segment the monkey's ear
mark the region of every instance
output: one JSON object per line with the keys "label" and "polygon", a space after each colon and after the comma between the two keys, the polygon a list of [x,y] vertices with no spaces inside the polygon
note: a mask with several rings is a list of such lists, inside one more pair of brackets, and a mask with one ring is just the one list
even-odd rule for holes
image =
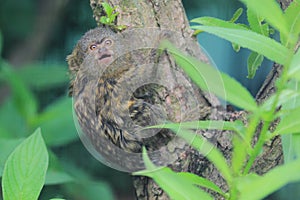
{"label": "monkey's ear", "polygon": [[69,72],[70,80],[68,96],[72,96],[74,88],[73,89],[74,83],[74,79],[76,78],[77,72],[78,72],[83,61],[84,54],[83,54],[81,49],[77,44],[76,46],[71,54],[67,56],[66,60],[67,60]]}

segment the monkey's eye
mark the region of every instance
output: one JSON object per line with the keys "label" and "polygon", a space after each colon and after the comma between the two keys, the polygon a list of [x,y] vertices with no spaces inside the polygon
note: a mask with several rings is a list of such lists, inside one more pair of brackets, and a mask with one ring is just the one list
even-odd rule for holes
{"label": "monkey's eye", "polygon": [[112,40],[108,39],[106,40],[105,41],[105,46],[111,46],[112,44]]}
{"label": "monkey's eye", "polygon": [[98,47],[97,46],[96,44],[92,44],[92,46],[91,44],[89,48],[91,49],[89,50],[94,50]]}

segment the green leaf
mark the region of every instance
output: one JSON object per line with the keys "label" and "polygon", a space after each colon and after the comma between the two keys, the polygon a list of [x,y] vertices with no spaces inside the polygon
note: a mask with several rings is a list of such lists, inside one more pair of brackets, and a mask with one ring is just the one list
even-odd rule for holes
{"label": "green leaf", "polygon": [[194,121],[175,123],[168,123],[160,125],[150,126],[146,128],[166,128],[175,130],[184,129],[192,129],[196,130],[201,129],[207,129],[214,130],[212,129],[221,130],[228,130],[235,131],[239,133],[241,133],[245,132],[245,125],[239,120],[233,121],[233,122],[217,120],[216,121],[211,120],[207,121]]}
{"label": "green leaf", "polygon": [[[1,30],[0,31],[0,59],[1,59],[2,52],[3,44],[3,38]],[[2,61],[0,61],[0,62],[1,62]]]}
{"label": "green leaf", "polygon": [[2,183],[3,189],[3,194],[4,200],[16,199],[21,200],[32,200],[37,199],[43,186],[45,179],[46,172],[48,165],[48,155],[46,147],[42,137],[40,129],[37,129],[34,133],[19,145],[9,157],[6,162],[3,174]]}
{"label": "green leaf", "polygon": [[59,146],[67,144],[78,139],[78,137],[74,122],[72,108],[72,99],[67,97],[63,97],[47,107],[31,124],[32,127],[40,126],[43,131],[43,136],[47,145],[54,146]]}
{"label": "green leaf", "polygon": [[146,176],[147,176],[153,179],[163,190],[167,192],[167,193],[171,199],[213,199],[209,194],[201,190],[201,189],[194,185],[194,183],[172,171],[170,168],[166,167],[157,167],[152,163],[151,162],[144,148],[143,155],[144,161],[147,168],[147,170],[145,170],[133,173],[133,175]]}
{"label": "green leaf", "polygon": [[297,42],[300,32],[300,3],[296,1],[292,2],[291,2],[289,6],[285,11],[284,16],[287,23],[287,27],[289,35],[287,40],[286,37],[281,37],[282,40],[281,40],[283,44],[287,45],[290,43],[294,44]]}
{"label": "green leaf", "polygon": [[99,181],[81,181],[81,180],[75,183],[64,184],[64,189],[68,192],[70,197],[67,199],[76,199],[93,200],[97,200],[101,199],[106,200],[112,200],[116,199],[111,188],[107,183]]}
{"label": "green leaf", "polygon": [[233,23],[237,21],[239,19],[243,12],[243,8],[239,8],[234,14],[233,16],[229,21]]}
{"label": "green leaf", "polygon": [[291,110],[286,115],[282,117],[280,122],[276,128],[276,129],[273,134],[275,135],[279,134],[281,135],[285,134],[294,133],[300,132],[300,120],[298,120],[300,113],[300,107],[298,107]]}
{"label": "green leaf", "polygon": [[16,72],[26,85],[40,89],[53,87],[60,86],[67,83],[69,79],[67,75],[67,71],[66,67],[57,65],[52,65],[40,64],[36,63],[38,64],[33,64],[26,66],[23,67],[16,71]]}
{"label": "green leaf", "polygon": [[100,18],[100,22],[103,24],[107,24],[107,20],[108,22],[109,20],[107,17],[103,16]]}
{"label": "green leaf", "polygon": [[106,13],[108,18],[110,17],[114,9],[106,2],[103,2],[102,5],[104,9],[105,13]]}
{"label": "green leaf", "polygon": [[52,185],[63,184],[69,182],[73,182],[74,180],[74,178],[68,174],[62,171],[58,171],[49,169],[47,172],[45,181],[45,185]]}
{"label": "green leaf", "polygon": [[5,164],[6,161],[9,156],[13,151],[23,140],[24,139],[2,139],[1,137],[0,142],[0,153],[0,177],[2,177],[2,175]]}
{"label": "green leaf", "polygon": [[248,67],[248,74],[247,78],[251,79],[254,78],[255,75],[257,70],[261,65],[264,59],[265,58],[261,55],[255,52],[251,52],[250,56],[248,58],[247,65],[248,63],[247,69]]}
{"label": "green leaf", "polygon": [[[201,18],[196,18],[192,20],[190,22],[197,23],[207,26],[211,26],[223,28],[239,29],[244,30],[248,30],[248,28],[243,25],[239,24],[237,24],[212,17],[199,17]],[[201,30],[200,28],[199,30]]]}
{"label": "green leaf", "polygon": [[[76,178],[72,177],[69,172],[71,171],[70,168],[66,167],[62,167],[62,163],[61,161],[65,159],[61,159],[59,160],[57,156],[49,149],[48,153],[49,155],[49,164],[48,169],[46,174],[45,185],[52,185],[63,184],[76,181],[78,180],[76,176]],[[68,170],[68,173],[64,171],[64,169]]]}
{"label": "green leaf", "polygon": [[170,129],[175,132],[181,137],[187,141],[192,146],[202,154],[213,163],[218,170],[219,170],[221,174],[227,182],[227,183],[231,183],[232,179],[231,171],[228,165],[226,160],[221,152],[212,144],[203,137],[199,135],[194,134],[192,131],[183,129],[179,131],[176,129]]}
{"label": "green leaf", "polygon": [[37,112],[37,102],[30,90],[27,87],[17,74],[12,70],[11,66],[7,63],[2,62],[1,72],[2,76],[2,77],[9,85],[12,91],[13,95],[13,101],[16,107],[22,116],[28,121],[29,121],[33,118],[34,118]]}
{"label": "green leaf", "polygon": [[265,36],[269,36],[269,28],[268,24],[262,24],[263,20],[261,17],[260,18],[256,12],[249,9],[247,9],[247,17],[251,30],[253,30],[253,31],[263,35]]}
{"label": "green leaf", "polygon": [[212,182],[206,179],[191,173],[185,172],[181,172],[177,175],[180,176],[190,182],[196,185],[207,188],[220,194],[225,197],[226,195],[219,187]]}
{"label": "green leaf", "polygon": [[239,52],[240,50],[240,46],[234,43],[232,43],[232,47],[235,52]]}
{"label": "green leaf", "polygon": [[66,199],[56,198],[52,198],[49,200],[64,200]]}
{"label": "green leaf", "polygon": [[206,26],[192,26],[193,29],[198,29],[216,35],[229,41],[237,44],[242,47],[247,48],[260,54],[280,64],[285,64],[288,62],[288,58],[290,54],[289,50],[285,47],[271,38],[255,33],[254,31],[237,29],[227,28],[214,27]]}
{"label": "green leaf", "polygon": [[299,48],[295,54],[292,59],[291,64],[288,70],[288,75],[289,77],[297,79],[299,82],[300,80],[300,50]]}
{"label": "green leaf", "polygon": [[245,3],[248,9],[250,9],[254,12],[255,12],[262,18],[266,20],[269,24],[275,28],[280,31],[281,34],[287,35],[287,27],[285,19],[283,15],[283,13],[278,3],[274,0],[240,0]]}
{"label": "green leaf", "polygon": [[[20,138],[28,136],[27,127],[28,126],[25,120],[15,106],[12,98],[11,96],[4,100],[4,101],[0,107],[0,125],[1,129],[0,133],[0,137],[5,138],[12,138],[10,139]],[[15,125],[12,125],[12,121],[13,123]]]}
{"label": "green leaf", "polygon": [[260,176],[254,174],[250,174],[244,177],[239,178],[235,181],[239,192],[238,200],[248,200],[251,196],[251,199],[262,199],[272,193],[289,183],[300,181],[300,175],[299,171],[300,167],[300,160],[286,164],[275,168],[271,170],[264,175]]}
{"label": "green leaf", "polygon": [[284,159],[284,163],[289,163],[293,161],[298,160],[300,159],[300,147],[299,149],[300,143],[300,132],[292,134],[284,135],[281,137],[282,139],[283,155]]}
{"label": "green leaf", "polygon": [[257,109],[256,102],[247,89],[243,87],[240,83],[235,80],[227,75],[218,71],[213,67],[198,60],[190,56],[184,55],[171,44],[168,42],[163,42],[162,45],[163,48],[167,48],[172,55],[175,59],[177,64],[182,67],[189,77],[202,89],[209,92],[214,94],[223,99],[237,106],[246,110],[253,111]]}

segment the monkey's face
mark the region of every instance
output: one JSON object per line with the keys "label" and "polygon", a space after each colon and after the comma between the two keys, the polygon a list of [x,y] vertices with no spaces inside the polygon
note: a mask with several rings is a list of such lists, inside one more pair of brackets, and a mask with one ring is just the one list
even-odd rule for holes
{"label": "monkey's face", "polygon": [[92,54],[97,62],[100,64],[102,64],[106,65],[112,62],[114,58],[114,43],[112,39],[108,37],[105,37],[99,41],[93,42],[89,45],[88,50],[88,54]]}

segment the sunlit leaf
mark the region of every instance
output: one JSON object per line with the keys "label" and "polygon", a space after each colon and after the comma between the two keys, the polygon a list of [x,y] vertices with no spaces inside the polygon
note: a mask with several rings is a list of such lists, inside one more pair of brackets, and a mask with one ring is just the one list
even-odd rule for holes
{"label": "sunlit leaf", "polygon": [[146,170],[141,171],[133,173],[133,175],[143,176],[147,176],[153,179],[163,190],[167,192],[167,193],[171,199],[213,199],[210,195],[199,188],[193,183],[195,181],[190,181],[174,172],[169,168],[167,167],[157,167],[152,163],[145,150],[144,148],[143,154],[143,158],[146,166]]}
{"label": "sunlit leaf", "polygon": [[248,58],[247,64],[248,74],[247,78],[251,79],[254,78],[255,75],[257,70],[261,65],[264,59],[265,58],[261,55],[255,52],[251,52],[251,53]]}
{"label": "sunlit leaf", "polygon": [[230,130],[235,131],[239,133],[243,133],[245,130],[245,126],[240,120],[232,121],[234,122],[226,121],[220,121],[222,120],[216,121],[211,120],[207,121],[194,121],[175,123],[166,123],[166,124],[151,126],[147,128],[167,128],[175,130],[184,129],[192,129],[196,130],[201,129],[207,129],[226,130]]}
{"label": "sunlit leaf", "polygon": [[[286,89],[280,95],[278,100],[277,101],[277,106],[281,106],[281,105],[290,103],[292,99],[297,98],[298,98],[300,94],[294,90]],[[261,106],[261,109],[264,110],[270,110],[272,108],[273,102],[274,104],[276,94],[272,94],[266,101],[265,100]]]}
{"label": "sunlit leaf", "polygon": [[260,18],[256,12],[251,10],[252,9],[247,9],[247,17],[251,30],[252,30],[260,34],[267,36],[269,36],[269,29],[267,24],[263,24],[263,19],[261,17]]}
{"label": "sunlit leaf", "polygon": [[299,38],[300,30],[300,3],[296,1],[292,1],[294,2],[291,2],[287,9],[285,11],[284,16],[287,23],[287,27],[289,34],[287,40],[285,37],[281,37],[283,44],[287,45],[289,43],[296,43]]}
{"label": "sunlit leaf", "polygon": [[104,10],[108,17],[110,17],[114,9],[107,3],[105,2],[103,2],[102,5],[104,9]]}
{"label": "sunlit leaf", "polygon": [[3,188],[2,188],[4,200],[16,200],[14,199],[23,200],[32,200],[37,199],[43,186],[45,179],[46,172],[48,165],[48,155],[47,150],[45,144],[41,135],[40,129],[37,129],[34,134],[33,134],[25,140],[15,149],[6,162],[3,174],[2,183]]}
{"label": "sunlit leaf", "polygon": [[288,74],[290,76],[288,77],[295,78],[299,81],[300,81],[300,49],[298,49],[298,50],[294,56],[293,56],[291,64],[289,68]]}
{"label": "sunlit leaf", "polygon": [[180,176],[190,182],[196,185],[212,190],[222,195],[222,196],[226,196],[226,194],[216,185],[212,182],[207,179],[204,178],[191,173],[184,172],[180,172],[179,174],[178,172],[178,176]]}
{"label": "sunlit leaf", "polygon": [[282,64],[286,64],[288,60],[288,57],[290,53],[288,49],[279,43],[272,39],[268,37],[261,35],[249,30],[234,29],[230,28],[225,28],[205,26],[192,26],[193,29],[198,29],[216,35],[229,41],[237,44],[242,47],[247,48],[260,54],[278,63]]}
{"label": "sunlit leaf", "polygon": [[293,162],[277,167],[271,170],[262,176],[259,176],[254,174],[250,174],[244,177],[238,178],[236,181],[238,189],[239,194],[238,199],[241,200],[248,200],[250,196],[252,200],[253,199],[262,199],[267,196],[289,183],[300,181],[300,175],[299,171],[300,167],[300,161],[298,160]]}
{"label": "sunlit leaf", "polygon": [[0,172],[0,177],[2,177],[2,174],[5,164],[6,161],[9,156],[13,151],[23,140],[24,139],[0,139]]}
{"label": "sunlit leaf", "polygon": [[211,161],[220,172],[224,178],[227,182],[231,182],[232,178],[231,174],[231,170],[230,170],[226,160],[221,152],[212,144],[203,137],[199,135],[194,134],[192,131],[188,130],[181,130],[179,131],[175,129],[170,129],[175,132],[176,132],[176,134],[184,139],[192,146]]}
{"label": "sunlit leaf", "polygon": [[300,132],[297,133],[284,135],[280,138],[282,138],[282,142],[284,162],[287,163],[294,161],[298,159],[299,161],[300,157],[300,147],[299,149],[300,143]]}
{"label": "sunlit leaf", "polygon": [[[190,21],[192,22],[201,24],[206,26],[210,26],[226,28],[237,29],[248,30],[248,28],[239,24],[237,24],[227,21],[212,17],[199,17],[201,18],[196,18]],[[200,28],[199,30],[201,30]]]}
{"label": "sunlit leaf", "polygon": [[204,90],[214,94],[223,99],[241,108],[251,111],[258,109],[256,103],[254,99],[247,89],[243,87],[240,83],[235,80],[227,75],[218,71],[214,68],[190,56],[185,55],[178,50],[171,44],[168,42],[164,42],[162,45],[163,48],[167,48],[172,55],[175,59],[177,64],[184,69],[187,74],[200,88]]}
{"label": "sunlit leaf", "polygon": [[287,30],[285,18],[284,19],[283,13],[278,3],[274,0],[240,0],[246,4],[248,9],[250,9],[255,12],[261,17],[266,20],[269,24],[275,28],[280,31],[280,33],[287,35]]}
{"label": "sunlit leaf", "polygon": [[275,135],[278,134],[284,134],[295,133],[300,132],[300,120],[296,120],[299,118],[300,112],[300,107],[297,107],[292,110],[286,115],[281,118],[280,122],[276,128],[276,129],[273,134]]}
{"label": "sunlit leaf", "polygon": [[243,8],[239,8],[234,14],[233,16],[229,21],[233,23],[237,21],[242,14],[243,12]]}

